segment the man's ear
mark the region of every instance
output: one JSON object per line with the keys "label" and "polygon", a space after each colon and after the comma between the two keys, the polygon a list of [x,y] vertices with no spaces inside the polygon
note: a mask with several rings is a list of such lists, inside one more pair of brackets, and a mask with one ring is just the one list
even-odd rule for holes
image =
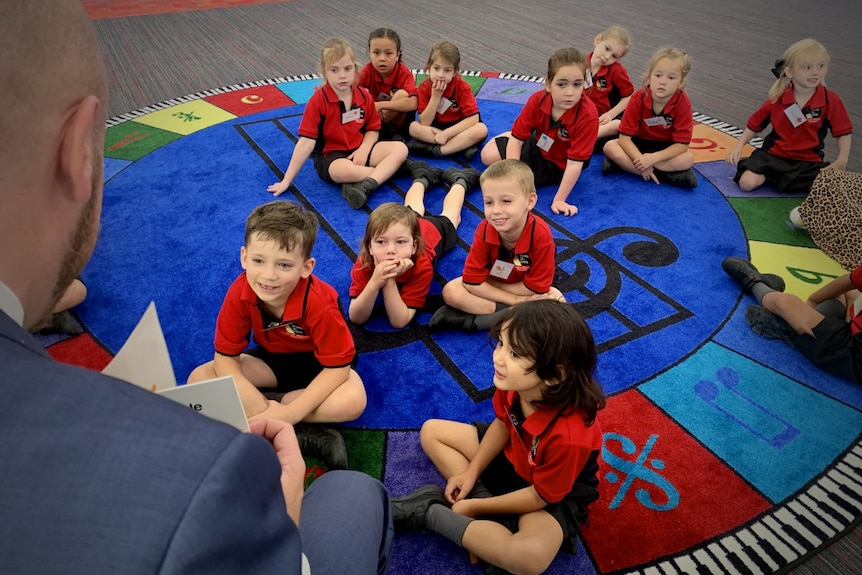
{"label": "man's ear", "polygon": [[96,150],[95,136],[99,127],[95,124],[101,120],[100,108],[102,103],[95,95],[89,95],[79,102],[70,112],[63,129],[59,148],[58,169],[57,178],[70,200],[79,203],[87,202],[92,192],[92,181]]}

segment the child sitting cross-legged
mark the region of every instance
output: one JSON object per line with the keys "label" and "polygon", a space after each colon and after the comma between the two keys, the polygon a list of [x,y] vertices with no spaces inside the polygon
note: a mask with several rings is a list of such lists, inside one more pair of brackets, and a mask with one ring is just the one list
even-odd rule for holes
{"label": "child sitting cross-legged", "polygon": [[[337,292],[329,285],[313,275],[315,260],[311,255],[317,232],[317,217],[291,201],[274,201],[256,207],[246,220],[245,243],[240,252],[240,261],[244,270],[228,289],[216,322],[214,359],[194,369],[187,379],[189,383],[230,375],[234,378],[247,417],[251,420],[274,418],[294,424],[303,454],[319,457],[331,468],[347,468],[346,451],[343,440],[337,431],[316,424],[350,421],[360,417],[366,405],[366,394],[362,380],[353,368],[357,358],[353,339],[342,313]],[[258,345],[247,350],[251,334]]]}

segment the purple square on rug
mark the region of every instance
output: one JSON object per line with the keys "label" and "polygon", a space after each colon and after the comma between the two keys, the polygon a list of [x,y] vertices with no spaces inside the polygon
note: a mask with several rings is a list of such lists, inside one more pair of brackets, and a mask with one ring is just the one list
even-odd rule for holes
{"label": "purple square on rug", "polygon": [[708,180],[726,197],[754,198],[759,197],[803,197],[808,194],[804,192],[782,193],[770,185],[764,185],[751,192],[743,192],[733,180],[736,172],[736,167],[721,161],[713,161],[715,162],[697,163],[694,168]]}
{"label": "purple square on rug", "polygon": [[403,496],[426,484],[437,484],[442,487],[446,484],[437,470],[423,451],[420,445],[418,431],[402,432],[390,431],[388,435],[386,459],[386,469],[384,475],[384,482],[393,497]]}

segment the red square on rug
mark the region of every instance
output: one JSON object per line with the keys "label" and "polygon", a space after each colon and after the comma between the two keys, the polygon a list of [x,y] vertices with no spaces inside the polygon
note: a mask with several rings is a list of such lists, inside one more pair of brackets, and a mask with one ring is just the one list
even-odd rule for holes
{"label": "red square on rug", "polygon": [[294,106],[294,102],[275,86],[271,85],[264,85],[230,92],[207,97],[204,100],[237,116],[244,116],[281,107]]}
{"label": "red square on rug", "polygon": [[590,506],[590,527],[583,528],[583,535],[601,571],[606,572],[633,567],[666,555],[674,554],[736,527],[769,508],[771,504],[638,391],[632,390],[616,396],[599,415],[604,437],[600,476],[600,499]]}
{"label": "red square on rug", "polygon": [[58,362],[84,367],[96,371],[101,371],[109,364],[113,356],[98,343],[89,332],[85,332],[73,337],[69,338],[47,348],[47,352]]}

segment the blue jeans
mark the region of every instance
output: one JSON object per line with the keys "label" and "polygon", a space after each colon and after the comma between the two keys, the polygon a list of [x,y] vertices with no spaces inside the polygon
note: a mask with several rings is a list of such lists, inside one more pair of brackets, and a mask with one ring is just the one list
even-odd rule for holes
{"label": "blue jeans", "polygon": [[394,534],[388,493],[380,482],[364,473],[352,471],[329,471],[314,481],[303,496],[299,525],[302,542],[302,548],[310,563],[312,575],[342,575],[346,573],[361,575],[384,575],[388,572]]}

